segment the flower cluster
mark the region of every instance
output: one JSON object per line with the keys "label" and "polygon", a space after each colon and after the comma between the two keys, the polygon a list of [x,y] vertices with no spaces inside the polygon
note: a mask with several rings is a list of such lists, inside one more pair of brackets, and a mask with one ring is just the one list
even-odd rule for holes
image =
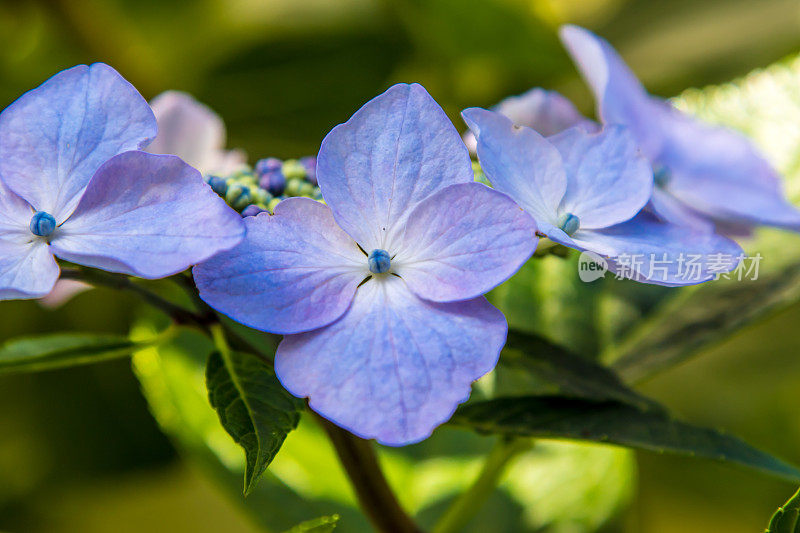
{"label": "flower cluster", "polygon": [[258,161],[254,168],[243,164],[229,174],[208,174],[206,180],[215,192],[221,196],[232,207],[245,216],[253,216],[266,211],[272,213],[281,200],[291,197],[305,197],[321,201],[322,195],[316,181],[316,157],[305,157],[298,160],[294,159],[282,160],[270,157]]}
{"label": "flower cluster", "polygon": [[[166,277],[194,265],[194,278],[203,301],[245,326],[284,335],[275,355],[275,373],[289,392],[308,399],[312,409],[356,434],[395,446],[426,439],[469,396],[472,382],[493,369],[506,340],[507,320],[482,295],[510,277],[532,256],[540,236],[595,257],[618,276],[671,287],[699,283],[741,271],[742,249],[729,236],[746,234],[759,224],[800,230],[800,212],[784,199],[778,176],[745,137],[726,129],[704,125],[649,95],[607,42],[578,27],[566,26],[561,38],[597,97],[599,123],[582,116],[564,96],[538,88],[504,101],[493,109],[469,108],[461,114],[472,133],[462,138],[435,100],[420,85],[397,84],[367,103],[323,140],[318,155],[290,161],[267,157],[248,167],[243,152],[225,149],[225,126],[216,114],[184,93],[168,92],[147,103],[117,72],[103,64],[66,70],[19,99],[0,114],[0,299],[41,297],[51,290],[60,272],[56,259],[146,278]],[[468,146],[477,153],[481,165],[471,161]]]}

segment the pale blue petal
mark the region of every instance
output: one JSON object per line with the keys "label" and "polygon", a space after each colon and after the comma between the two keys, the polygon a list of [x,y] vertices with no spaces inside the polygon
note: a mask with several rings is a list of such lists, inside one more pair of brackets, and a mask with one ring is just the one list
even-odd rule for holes
{"label": "pale blue petal", "polygon": [[693,210],[687,205],[683,203],[668,192],[659,187],[654,187],[650,202],[648,209],[652,210],[657,217],[663,221],[669,223],[692,228],[702,231],[709,232],[715,231],[715,227],[714,223],[700,213]]}
{"label": "pale blue petal", "polygon": [[449,419],[457,406],[469,397],[472,382],[491,370],[495,365],[506,338],[507,326],[503,315],[483,298],[453,303],[431,303],[414,296],[401,279],[391,276],[380,280],[373,280],[360,287],[350,309],[341,319],[322,329],[285,337],[278,349],[275,360],[276,373],[284,386],[294,395],[309,398],[309,406],[318,413],[361,437],[377,439],[382,444],[398,446],[420,441],[428,437],[435,427]]}
{"label": "pale blue petal", "polygon": [[39,87],[23,95],[0,114],[0,175],[8,187],[31,204],[35,210],[47,212],[54,216],[59,224],[66,220],[77,204],[85,188],[99,167],[115,154],[143,147],[155,137],[157,129],[152,111],[140,94],[111,67],[99,63],[89,66],[81,65],[57,74]]}
{"label": "pale blue petal", "polygon": [[[586,119],[575,107],[570,100],[555,91],[551,91],[536,87],[520,95],[508,97],[490,109],[509,118],[515,124],[532,128],[545,137],[554,135],[573,126],[580,125],[591,131],[596,128],[596,124],[590,120]],[[465,143],[472,152],[476,152],[477,146],[476,139],[470,131],[464,137]]]}
{"label": "pale blue petal", "polygon": [[159,156],[133,150],[114,157],[101,167],[90,183],[74,213],[53,235],[51,245],[55,254],[63,259],[88,266],[148,278],[159,278],[177,273],[239,243],[244,233],[244,226],[240,216],[228,206],[203,181],[200,173],[175,156]]}
{"label": "pale blue petal", "polygon": [[26,236],[17,235],[0,237],[0,300],[13,299],[25,299],[42,297],[51,292],[59,275],[59,268],[46,242],[40,239],[34,239],[32,234]]}
{"label": "pale blue petal", "polygon": [[266,213],[246,218],[247,235],[240,245],[194,268],[194,277],[202,298],[215,309],[250,327],[275,333],[296,333],[321,327],[339,318],[349,306],[358,285],[369,274],[367,258],[348,235],[336,225],[330,209],[325,205],[306,198],[289,198],[279,203],[273,216]]}
{"label": "pale blue petal", "polygon": [[632,130],[641,150],[650,158],[654,158],[660,151],[662,139],[660,133],[653,127],[652,120],[653,109],[659,104],[645,90],[639,81],[623,60],[607,41],[582,28],[570,24],[560,27],[559,34],[564,45],[594,94],[598,109],[598,114],[604,124],[621,124],[627,126]]}
{"label": "pale blue petal", "polygon": [[567,181],[559,152],[550,142],[532,129],[515,125],[511,120],[500,114],[478,108],[470,108],[462,112],[462,117],[478,139],[478,155],[482,169],[495,188],[507,194],[534,217],[540,230],[548,226],[557,225],[559,205],[566,191]]}
{"label": "pale blue petal", "polygon": [[400,247],[392,261],[394,271],[404,279],[412,291],[422,298],[435,301],[449,301],[471,299],[487,292],[507,279],[532,255],[538,241],[534,220],[507,196],[478,183],[453,185],[435,194],[417,206],[410,216]]}
{"label": "pale blue petal", "polygon": [[717,275],[732,271],[739,263],[744,251],[733,241],[716,234],[658,222],[645,212],[626,223],[599,230],[579,230],[571,238],[574,247],[580,250],[588,250],[609,259],[609,267],[611,271],[641,282],[670,286],[693,285],[714,279]]}
{"label": "pale blue petal", "polygon": [[246,158],[242,152],[225,150],[226,130],[222,119],[209,107],[199,102],[190,95],[179,91],[167,91],[153,98],[150,103],[158,123],[158,134],[154,141],[146,148],[149,153],[176,155],[205,174],[225,174],[234,170],[236,166],[246,163]]}
{"label": "pale blue petal", "polygon": [[560,152],[567,178],[567,188],[559,209],[559,213],[570,213],[580,218],[580,228],[593,229],[606,227],[629,220],[644,207],[651,195],[653,183],[653,177],[650,165],[640,154],[634,141],[627,129],[619,126],[608,126],[596,133],[589,133],[579,127],[574,127],[548,139]]}
{"label": "pale blue petal", "polygon": [[666,108],[653,117],[665,135],[664,146],[658,162],[670,173],[663,190],[694,210],[716,221],[732,224],[762,224],[800,230],[800,211],[786,200],[780,176],[758,151],[749,139],[730,129],[704,124],[672,108]]}
{"label": "pale blue petal", "polygon": [[0,177],[0,238],[13,234],[20,235],[27,237],[31,236],[29,225],[34,212],[30,205],[6,187]]}
{"label": "pale blue petal", "polygon": [[473,181],[473,175],[468,152],[456,130],[441,108],[420,85],[397,84],[367,103],[346,122],[334,128],[323,140],[317,162],[317,178],[325,201],[331,208],[338,224],[365,249],[386,249],[402,231],[409,212],[420,202],[445,186]]}

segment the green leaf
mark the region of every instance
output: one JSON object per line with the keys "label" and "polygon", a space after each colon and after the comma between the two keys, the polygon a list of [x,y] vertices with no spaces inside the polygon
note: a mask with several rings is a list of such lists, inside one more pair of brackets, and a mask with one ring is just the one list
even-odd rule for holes
{"label": "green leaf", "polygon": [[227,432],[245,450],[246,462],[244,489],[245,496],[250,492],[275,456],[289,432],[297,427],[303,403],[289,394],[279,383],[272,368],[256,356],[239,352],[220,353],[215,351],[209,358],[206,369],[206,381],[211,405],[217,411],[220,421]]}
{"label": "green leaf", "polygon": [[626,386],[613,371],[591,360],[576,355],[539,337],[510,329],[508,336],[506,346],[500,361],[505,367],[514,368],[523,372],[535,379],[537,383],[533,387],[529,387],[528,394],[534,393],[538,395],[555,395],[599,401],[615,401],[632,405],[644,410],[663,410],[661,406],[652,400],[641,395]]}
{"label": "green leaf", "polygon": [[339,515],[333,515],[331,516],[326,516],[304,522],[286,531],[285,533],[330,533],[335,529],[339,520]]}
{"label": "green leaf", "polygon": [[537,335],[576,353],[587,354],[597,354],[599,344],[596,324],[598,320],[598,296],[603,282],[585,283],[578,278],[578,254],[569,254],[566,258],[549,254],[532,258],[511,278],[489,294],[489,300],[505,314],[511,328]]}
{"label": "green leaf", "polygon": [[[283,531],[311,518],[336,514],[354,531],[367,530],[370,525],[357,509],[356,501],[331,445],[325,440],[321,430],[311,422],[301,420],[298,429],[292,432],[282,446],[281,451],[246,499],[241,497],[242,481],[247,466],[245,456],[220,423],[218,414],[209,403],[205,375],[209,355],[215,350],[209,338],[195,329],[182,329],[174,339],[141,350],[134,354],[133,367],[152,412],[161,428],[171,439],[185,460],[198,468],[254,521],[267,531]],[[157,330],[157,315],[153,313],[137,322],[131,333],[134,338],[150,338]]]}
{"label": "green leaf", "polygon": [[766,530],[766,533],[800,533],[800,489],[790,499],[787,503],[782,506],[774,513]]}
{"label": "green leaf", "polygon": [[149,344],[134,342],[125,337],[105,334],[59,333],[35,337],[15,339],[0,346],[0,374],[23,372],[33,372],[94,363],[127,356]]}
{"label": "green leaf", "polygon": [[514,398],[502,398],[465,405],[458,409],[450,423],[487,433],[544,438],[562,438],[614,444],[661,453],[669,453],[693,457],[699,457],[738,464],[793,482],[800,482],[800,470],[727,434],[674,420],[662,411],[642,410],[634,406],[614,401],[601,402],[560,396],[529,396]]}

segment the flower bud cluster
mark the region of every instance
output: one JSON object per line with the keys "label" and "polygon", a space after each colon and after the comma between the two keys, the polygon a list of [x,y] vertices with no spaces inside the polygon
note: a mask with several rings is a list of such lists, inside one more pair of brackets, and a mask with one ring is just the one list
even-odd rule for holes
{"label": "flower bud cluster", "polygon": [[245,216],[252,216],[265,211],[272,212],[281,200],[290,197],[307,197],[317,200],[323,200],[316,179],[316,157],[310,156],[299,159],[282,160],[272,157],[259,160],[254,167],[243,165],[228,175],[208,175],[204,178],[214,191],[225,200],[227,204]]}

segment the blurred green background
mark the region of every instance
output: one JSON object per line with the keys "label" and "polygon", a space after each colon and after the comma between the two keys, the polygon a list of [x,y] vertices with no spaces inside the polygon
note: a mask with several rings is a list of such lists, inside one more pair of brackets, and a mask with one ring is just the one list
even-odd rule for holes
{"label": "blurred green background", "polygon": [[[315,153],[324,134],[370,98],[397,81],[422,82],[455,120],[460,109],[474,105],[486,106],[536,85],[563,91],[589,113],[593,103],[554,34],[562,21],[583,24],[610,39],[653,93],[671,97],[688,87],[722,83],[800,51],[800,3],[796,0],[157,0],[0,1],[0,103],[3,107],[59,70],[80,63],[103,61],[115,67],[149,98],[168,88],[187,90],[224,116],[231,146],[245,149],[252,159],[268,156],[293,157]],[[127,359],[83,368],[0,378],[0,532],[257,531],[255,521],[242,507],[240,494],[189,457],[192,451],[166,437],[154,420]],[[793,306],[641,386],[687,420],[724,429],[800,465],[800,336],[796,335],[800,306]],[[601,526],[604,532],[750,532],[762,530],[771,512],[793,489],[784,483],[717,464],[639,453],[638,470],[612,453],[623,464],[598,470],[596,461],[570,462],[575,483],[595,475],[599,488],[620,497],[605,506],[612,517]],[[127,296],[99,290],[79,296],[57,311],[45,310],[35,302],[0,302],[0,340],[45,331],[102,331],[127,333],[139,310]],[[497,494],[477,519],[486,526],[523,515],[525,498],[539,498],[558,471],[543,469],[540,479],[508,481],[509,491]],[[451,430],[438,433],[432,442],[395,453],[390,460],[408,463],[437,454],[437,448],[472,450],[486,448],[475,436]],[[448,476],[469,479],[470,468],[448,473],[429,462],[426,466],[441,484]],[[595,529],[568,521],[547,531],[576,532]],[[275,465],[285,479],[293,478],[289,459]],[[342,495],[329,500],[353,498],[341,482]],[[536,520],[518,521],[534,531]],[[310,479],[310,487],[333,482]],[[596,494],[589,499],[599,506],[603,497]],[[422,496],[403,493],[406,502]]]}

